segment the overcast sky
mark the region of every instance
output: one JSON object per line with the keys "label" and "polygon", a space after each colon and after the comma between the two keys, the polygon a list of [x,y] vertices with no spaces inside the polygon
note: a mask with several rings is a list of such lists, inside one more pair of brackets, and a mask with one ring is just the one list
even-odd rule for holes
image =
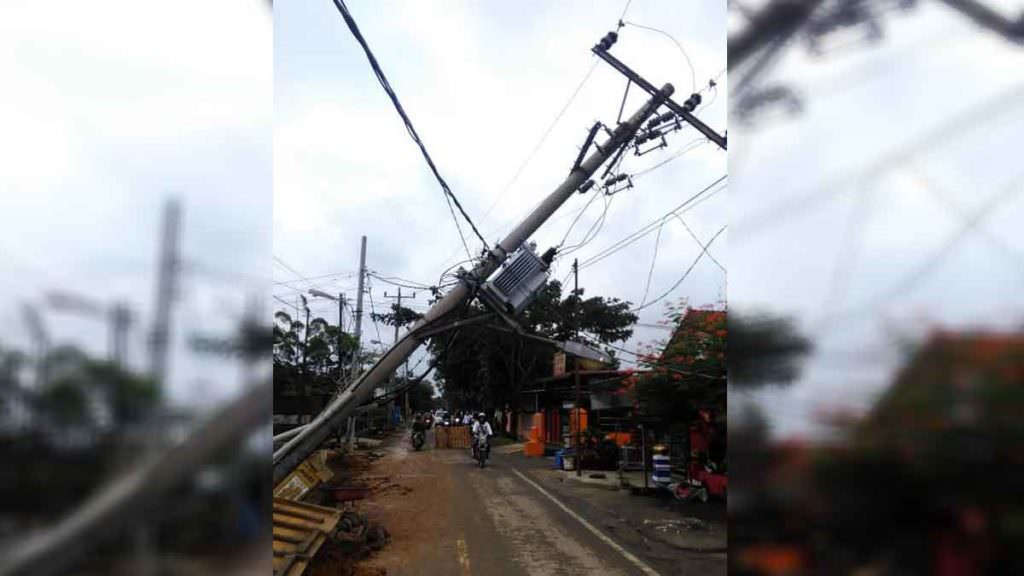
{"label": "overcast sky", "polygon": [[[1024,326],[1024,233],[1024,184],[1020,141],[1024,128],[1024,50],[978,28],[939,3],[922,3],[917,10],[885,20],[885,41],[873,47],[841,49],[817,60],[800,47],[790,50],[771,79],[790,86],[802,96],[806,112],[796,119],[765,122],[755,130],[736,127],[730,161],[731,192],[730,303],[736,309],[767,309],[793,315],[819,347],[800,382],[786,390],[771,389],[760,395],[781,436],[818,435],[824,431],[814,417],[823,410],[864,410],[889,383],[903,359],[894,345],[899,338],[919,339],[932,328],[1007,330]],[[965,225],[979,213],[975,227],[964,234]]]}
{"label": "overcast sky", "polygon": [[[31,340],[20,310],[24,303],[39,310],[55,344],[71,343],[101,357],[107,353],[107,335],[104,323],[47,309],[44,292],[57,289],[75,292],[103,303],[125,299],[137,314],[129,360],[135,368],[145,365],[144,334],[151,322],[161,206],[167,196],[177,196],[183,204],[182,255],[186,263],[179,286],[169,392],[175,401],[193,400],[208,405],[237,391],[240,370],[232,363],[200,358],[188,352],[185,341],[195,333],[225,334],[243,313],[246,297],[270,276],[271,209],[272,17],[265,3],[249,0],[199,1],[176,2],[22,3],[0,18],[0,158],[0,229],[4,238],[0,249],[0,317],[5,328],[0,345],[28,349]],[[219,274],[198,274],[196,264]]]}
{"label": "overcast sky", "polygon": [[[591,54],[590,48],[616,24],[626,2],[375,2],[352,0],[348,6],[445,179],[489,242],[494,243],[537,202],[564,180],[590,125],[597,119],[614,126],[627,81]],[[298,0],[275,6],[274,147],[274,254],[304,277],[339,276],[312,281],[324,290],[354,295],[360,235],[368,236],[367,267],[383,274],[435,285],[442,270],[466,257],[439,187],[371,71],[365,56],[331,2]],[[711,1],[671,2],[633,1],[624,20],[656,27],[676,38],[686,55],[666,36],[627,24],[612,52],[656,85],[672,82],[680,102],[725,69],[725,3]],[[666,159],[690,144],[693,150],[636,180],[636,188],[615,195],[599,234],[575,254],[581,261],[657,218],[726,173],[726,154],[709,143],[691,143],[697,136],[692,129],[671,135],[667,149],[625,160],[624,171],[633,174]],[[655,245],[655,233],[579,273],[587,295],[612,296],[640,304]],[[648,298],[666,293],[698,255],[699,248],[681,223],[664,225]],[[724,273],[706,257],[668,299],[687,298],[692,305],[714,304],[725,296]],[[694,234],[706,242],[727,222],[725,190],[683,215]],[[559,242],[588,196],[574,196],[535,236],[540,251]],[[708,90],[700,117],[720,132],[726,129],[725,75],[720,76],[717,98]],[[309,286],[281,265],[274,268],[275,294],[291,303]],[[518,177],[514,176],[595,62],[596,68],[543,144]],[[599,199],[583,215],[566,244],[578,242],[605,208]],[[627,347],[665,337],[665,331],[641,326]],[[378,310],[395,288],[375,280],[372,292]],[[641,322],[654,324],[665,315],[661,302],[641,312]],[[319,299],[312,309],[334,322],[337,314],[334,303]],[[625,104],[627,116],[645,100],[635,88]],[[565,278],[572,261],[557,261],[554,278]],[[726,233],[709,250],[719,256],[725,255]],[[425,310],[426,294],[419,293],[413,308]],[[463,222],[472,251],[480,248]]]}

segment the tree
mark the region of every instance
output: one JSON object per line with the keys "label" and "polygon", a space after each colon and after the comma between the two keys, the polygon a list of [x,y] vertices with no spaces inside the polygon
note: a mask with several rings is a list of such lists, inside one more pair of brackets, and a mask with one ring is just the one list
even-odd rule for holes
{"label": "tree", "polygon": [[730,355],[729,369],[731,384],[749,389],[771,384],[787,384],[798,378],[801,362],[812,349],[810,341],[798,332],[791,319],[762,312],[756,313],[738,314],[734,312],[727,321],[730,337],[728,346]]}
{"label": "tree", "polygon": [[48,364],[50,377],[31,393],[31,404],[38,421],[55,430],[62,431],[78,430],[92,436],[103,433],[117,433],[125,427],[144,421],[161,401],[160,391],[155,382],[149,377],[127,371],[108,361],[92,359],[76,348],[63,346],[52,350],[44,360]]}
{"label": "tree", "polygon": [[371,317],[374,321],[383,323],[389,326],[397,326],[400,328],[413,323],[422,318],[424,315],[405,307],[399,307],[397,303],[391,305],[390,312],[386,313],[371,313]]}
{"label": "tree", "polygon": [[308,326],[294,319],[285,311],[277,311],[273,331],[273,358],[275,387],[282,389],[300,387],[305,395],[315,390],[332,391],[336,386],[335,381],[339,373],[348,374],[353,362],[365,363],[369,357],[361,354],[356,358],[357,344],[354,337],[320,317],[311,319]]}
{"label": "tree", "polygon": [[[517,405],[522,382],[548,374],[554,352],[553,347],[484,325],[475,325],[442,334],[432,339],[429,346],[438,363],[439,382],[443,395],[453,408],[482,408]],[[541,289],[537,297],[517,320],[526,332],[557,340],[581,340],[576,334],[586,334],[604,345],[630,338],[637,316],[629,311],[630,304],[614,298],[594,297],[583,299],[583,289],[562,299],[562,285],[553,280]],[[483,313],[485,308],[475,304],[468,307],[468,315]]]}
{"label": "tree", "polygon": [[726,345],[728,332],[726,326],[727,312],[723,309],[693,309],[682,303],[669,306],[666,323],[675,327],[672,336],[667,342],[657,344],[658,351],[653,347],[638,360],[644,369],[627,378],[627,385],[635,388],[638,407],[642,414],[661,416],[678,424],[688,423],[697,417],[700,410],[708,410],[719,414],[724,412],[726,403]]}

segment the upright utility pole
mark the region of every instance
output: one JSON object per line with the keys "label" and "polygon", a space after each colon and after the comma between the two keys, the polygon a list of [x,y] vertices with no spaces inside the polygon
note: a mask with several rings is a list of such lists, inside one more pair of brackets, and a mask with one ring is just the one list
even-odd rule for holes
{"label": "upright utility pole", "polygon": [[354,336],[356,344],[355,359],[352,364],[351,377],[353,382],[359,373],[359,359],[361,351],[361,329],[363,313],[364,283],[366,275],[366,247],[367,239],[365,235],[361,237],[360,259],[358,283],[355,316],[355,325]]}
{"label": "upright utility pole", "polygon": [[[150,373],[161,393],[166,386],[170,353],[172,309],[180,261],[178,253],[181,215],[181,205],[177,199],[172,198],[167,200],[164,206],[154,319],[150,353]],[[154,526],[143,519],[135,530],[135,558],[137,565],[136,573],[142,576],[150,576],[156,572],[154,560]],[[148,459],[164,442],[163,419],[158,409],[154,422],[150,429],[151,437],[144,449]]]}
{"label": "upright utility pole", "polygon": [[278,484],[330,436],[333,427],[338,425],[360,405],[372,399],[373,389],[391,375],[419,346],[428,337],[420,335],[426,327],[437,328],[450,315],[458,310],[474,293],[473,283],[490,277],[501,264],[550,218],[552,214],[580,189],[607,160],[621,148],[631,142],[641,125],[675,90],[668,83],[626,121],[615,127],[607,141],[594,147],[594,151],[583,160],[575,164],[566,179],[552,192],[498,244],[482,253],[472,270],[464,274],[467,280],[462,280],[429,309],[394,346],[387,350],[367,372],[337,397],[301,432],[273,453],[273,482]]}
{"label": "upright utility pole", "polygon": [[[399,320],[402,308],[401,305],[403,297],[401,287],[399,287],[397,295],[390,295],[385,291],[385,298],[396,298],[396,304],[394,310],[394,343],[397,344],[399,337],[399,331],[400,325]],[[404,416],[408,421],[409,415],[408,389],[404,394]],[[406,359],[405,366],[405,377],[407,381],[409,377],[408,370],[408,359]],[[388,403],[389,410],[393,410],[393,400]],[[406,296],[406,298],[416,299],[416,295],[414,292],[411,297]],[[392,385],[394,385],[394,377],[392,374]]]}
{"label": "upright utility pole", "polygon": [[125,368],[127,360],[127,338],[131,322],[131,313],[126,303],[120,302],[115,302],[111,307],[109,312],[110,316],[110,354],[112,362],[119,368]]}
{"label": "upright utility pole", "polygon": [[339,293],[338,299],[339,307],[339,315],[337,339],[338,361],[338,376],[339,386],[343,381],[344,372],[342,360],[342,348],[344,328],[345,293]]}
{"label": "upright utility pole", "polygon": [[168,199],[164,208],[154,320],[150,352],[150,371],[159,388],[165,386],[168,370],[171,333],[171,315],[179,263],[178,249],[180,230],[181,208],[178,199]]}
{"label": "upright utility pole", "polygon": [[[580,357],[573,357],[575,393],[575,409],[576,415],[575,438],[575,469],[577,477],[582,475],[582,462],[581,439],[582,430],[581,423],[581,386],[579,370]],[[574,258],[573,264],[574,284],[574,288],[573,295],[579,300],[578,273],[578,259]],[[574,326],[577,337],[579,333],[579,316],[577,312],[579,308],[578,303],[574,310]]]}

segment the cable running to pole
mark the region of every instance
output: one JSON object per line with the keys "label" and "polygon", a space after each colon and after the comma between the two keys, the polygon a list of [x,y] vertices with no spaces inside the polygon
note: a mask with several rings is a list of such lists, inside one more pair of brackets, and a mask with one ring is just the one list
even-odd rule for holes
{"label": "cable running to pole", "polygon": [[[458,209],[486,249],[488,244],[471,219],[438,170],[386,77],[349,11],[343,0],[334,0],[334,4],[338,9],[354,37],[363,49],[378,80],[401,117],[409,134],[420,150],[423,156],[443,191],[450,210],[452,210],[452,203]],[[461,238],[463,235],[453,210],[452,214]],[[468,256],[473,257],[463,236],[462,240]]]}

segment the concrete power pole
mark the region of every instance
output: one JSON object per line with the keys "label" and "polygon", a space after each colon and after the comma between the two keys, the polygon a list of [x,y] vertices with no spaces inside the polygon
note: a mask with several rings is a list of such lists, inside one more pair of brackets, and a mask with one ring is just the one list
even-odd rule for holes
{"label": "concrete power pole", "polygon": [[361,239],[360,259],[358,285],[356,301],[354,337],[356,342],[355,360],[352,365],[351,377],[354,382],[360,372],[359,365],[359,359],[361,351],[361,330],[363,313],[364,283],[366,275],[366,248],[367,240],[365,234]]}
{"label": "concrete power pole", "polygon": [[[582,462],[581,439],[582,432],[581,419],[581,389],[579,357],[573,357],[575,393],[575,413],[576,411],[575,440],[574,446],[575,452],[575,471],[578,478],[582,473]],[[578,259],[574,259],[573,264],[574,286],[573,294],[578,300],[580,297],[578,283]],[[578,306],[574,310],[574,327],[577,337],[579,332],[579,318],[575,312],[582,307]]]}
{"label": "concrete power pole", "polygon": [[338,380],[340,386],[344,379],[343,377],[344,373],[342,361],[342,348],[344,328],[344,319],[345,297],[345,293],[339,293],[338,299],[339,305],[339,315],[337,341],[336,345],[338,350],[339,361],[338,372]]}
{"label": "concrete power pole", "polygon": [[155,312],[150,353],[150,373],[161,389],[165,386],[168,372],[171,331],[171,315],[179,263],[178,249],[180,230],[181,208],[179,201],[170,198],[164,206],[162,233],[156,295]]}
{"label": "concrete power pole", "polygon": [[[349,387],[354,384],[361,371],[361,330],[363,313],[364,283],[366,276],[366,249],[367,239],[365,235],[361,237],[359,272],[356,301],[354,337],[355,341],[355,349],[351,366]],[[346,422],[348,441],[350,447],[355,440],[356,430],[356,421],[351,415]]]}
{"label": "concrete power pole", "polygon": [[[166,201],[163,212],[162,233],[158,268],[155,310],[150,348],[150,372],[161,394],[166,387],[171,347],[171,332],[172,310],[176,287],[177,274],[180,268],[180,261],[178,253],[180,237],[181,205],[177,199],[171,198]],[[137,562],[137,573],[143,576],[156,574],[153,525],[142,520],[135,531],[135,558]],[[150,437],[144,449],[148,459],[164,445],[163,414],[159,407],[149,431]]]}
{"label": "concrete power pole", "polygon": [[[455,286],[428,310],[424,316],[361,377],[338,396],[308,426],[273,453],[273,482],[277,484],[320,446],[332,434],[332,429],[353,413],[356,407],[372,399],[373,390],[389,377],[420,345],[426,338],[419,335],[427,326],[436,327],[444,317],[460,308],[474,293],[469,281],[462,281]],[[575,165],[566,179],[551,193],[497,245],[485,251],[468,274],[481,281],[491,276],[511,253],[515,252],[561,206],[580,189],[595,172],[616,152],[631,141],[644,121],[673,94],[675,88],[667,84],[626,121],[615,127],[607,141],[594,147],[594,151]]]}

